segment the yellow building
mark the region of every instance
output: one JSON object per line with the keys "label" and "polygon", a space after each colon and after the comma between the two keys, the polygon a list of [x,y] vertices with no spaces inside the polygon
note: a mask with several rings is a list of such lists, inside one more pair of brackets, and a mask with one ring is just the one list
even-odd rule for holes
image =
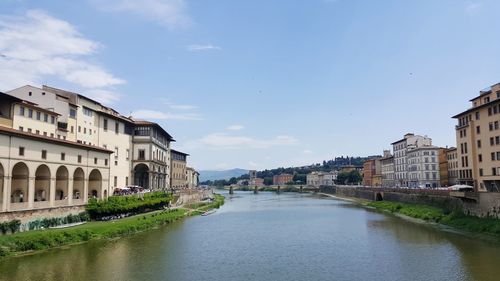
{"label": "yellow building", "polygon": [[171,163],[170,168],[171,166],[171,189],[184,189],[188,187],[187,168],[187,158],[188,154],[175,150],[171,149]]}
{"label": "yellow building", "polygon": [[458,181],[462,184],[466,184],[474,186],[476,190],[481,192],[492,191],[496,192],[500,191],[500,83],[498,83],[479,92],[480,95],[470,100],[472,107],[452,117],[458,120],[456,127],[457,152],[458,164]]}

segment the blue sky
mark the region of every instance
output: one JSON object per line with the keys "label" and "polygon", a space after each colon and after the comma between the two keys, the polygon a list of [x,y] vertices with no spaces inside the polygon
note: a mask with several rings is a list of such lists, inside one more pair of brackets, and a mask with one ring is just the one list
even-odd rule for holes
{"label": "blue sky", "polygon": [[89,95],[127,115],[153,120],[164,126],[178,141],[173,146],[190,154],[189,163],[197,169],[258,168],[308,164],[343,155],[368,155],[379,154],[407,131],[430,136],[436,146],[455,146],[454,121],[451,116],[469,107],[468,100],[485,87],[499,82],[500,42],[500,21],[496,20],[500,2],[484,0],[421,0],[417,1],[325,0],[147,0],[27,1],[5,0],[0,3],[0,90],[4,91],[26,84],[40,85],[47,84]]}

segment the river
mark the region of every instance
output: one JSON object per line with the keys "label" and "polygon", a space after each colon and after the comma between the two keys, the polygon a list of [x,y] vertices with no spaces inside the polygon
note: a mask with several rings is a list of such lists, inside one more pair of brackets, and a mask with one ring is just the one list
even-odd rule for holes
{"label": "river", "polygon": [[500,280],[500,245],[492,242],[481,241],[458,234],[443,231],[431,226],[409,222],[402,219],[361,208],[349,202],[306,194],[289,193],[279,194],[264,192],[255,195],[249,192],[238,192],[232,196],[227,195],[226,204],[214,214],[189,218],[164,227],[113,241],[98,241],[47,251],[39,254],[7,259],[0,262],[0,280],[56,280],[60,281],[97,280],[268,280],[274,281],[313,280]]}

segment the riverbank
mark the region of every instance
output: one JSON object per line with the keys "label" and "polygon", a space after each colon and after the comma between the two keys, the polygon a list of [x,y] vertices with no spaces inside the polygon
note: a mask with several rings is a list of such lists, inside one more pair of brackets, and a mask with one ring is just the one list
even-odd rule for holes
{"label": "riverbank", "polygon": [[374,208],[380,211],[388,212],[394,214],[422,220],[426,222],[439,224],[472,234],[486,235],[500,240],[500,220],[491,218],[482,218],[467,216],[461,212],[456,211],[450,212],[440,208],[425,205],[409,204],[385,201],[378,201],[365,203],[366,206]]}
{"label": "riverbank", "polygon": [[188,216],[198,215],[209,209],[218,208],[224,204],[224,196],[216,194],[213,202],[202,203],[191,209],[181,208],[170,210],[165,210],[142,214],[112,221],[95,221],[76,226],[70,228],[58,229],[49,229],[25,232],[8,235],[0,236],[0,259],[4,257],[30,253],[68,245],[87,242],[93,240],[106,239],[110,239],[129,235],[168,224]]}

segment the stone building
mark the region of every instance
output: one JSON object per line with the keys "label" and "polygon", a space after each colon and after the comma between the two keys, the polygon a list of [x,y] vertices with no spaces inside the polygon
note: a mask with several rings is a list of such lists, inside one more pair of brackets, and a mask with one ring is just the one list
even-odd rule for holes
{"label": "stone building", "polygon": [[187,184],[188,188],[194,188],[198,187],[199,179],[199,174],[194,168],[188,167],[186,168]]}
{"label": "stone building", "polygon": [[408,187],[409,179],[408,170],[407,155],[406,157],[407,151],[422,146],[428,146],[432,145],[432,140],[425,136],[416,135],[412,133],[408,133],[401,139],[391,144],[393,146],[394,164],[394,181],[396,187]]}
{"label": "stone building", "polygon": [[448,174],[448,182],[449,186],[457,185],[458,181],[458,173],[459,169],[457,153],[457,148],[453,147],[448,149],[447,149],[446,153],[448,169],[447,168]]}
{"label": "stone building", "polygon": [[500,82],[479,92],[479,95],[470,100],[471,104],[470,108],[452,117],[457,119],[456,132],[458,171],[458,183],[474,186],[477,191],[482,192],[500,192]]}
{"label": "stone building", "polygon": [[438,156],[439,168],[440,182],[440,186],[445,187],[450,185],[449,180],[448,174],[449,174],[448,168],[448,164],[447,153],[448,149],[447,147],[445,148],[439,148]]}
{"label": "stone building", "polygon": [[171,149],[171,165],[170,163],[171,169],[171,188],[176,189],[184,189],[188,187],[186,168],[187,168],[187,158],[188,154],[175,150]]}
{"label": "stone building", "polygon": [[[106,198],[109,194],[110,155],[112,151],[99,147],[80,143],[49,135],[58,133],[57,124],[59,115],[49,114],[47,110],[36,105],[8,95],[0,93],[0,212],[24,211],[83,205],[87,203],[88,198]],[[21,122],[27,118],[32,118],[31,122]],[[55,116],[53,122],[51,116]]]}
{"label": "stone building", "polygon": [[276,185],[284,185],[288,183],[293,182],[293,175],[283,173],[285,174],[275,175],[273,178],[273,184]]}
{"label": "stone building", "polygon": [[394,158],[391,154],[389,150],[385,150],[383,156],[380,160],[381,164],[381,183],[382,187],[393,187],[395,186],[394,179]]}
{"label": "stone building", "polygon": [[407,150],[406,154],[407,158],[408,182],[408,188],[436,188],[440,186],[440,179],[438,155],[439,155],[439,148],[431,145],[421,145],[423,146],[413,147]]}
{"label": "stone building", "polygon": [[363,184],[364,186],[375,187],[380,187],[382,184],[381,165],[381,161],[380,157],[375,159],[370,159],[364,162],[363,169]]}
{"label": "stone building", "polygon": [[308,186],[318,187],[323,186],[332,186],[334,185],[338,175],[338,171],[333,171],[329,172],[312,172],[308,174],[306,178],[306,182]]}

